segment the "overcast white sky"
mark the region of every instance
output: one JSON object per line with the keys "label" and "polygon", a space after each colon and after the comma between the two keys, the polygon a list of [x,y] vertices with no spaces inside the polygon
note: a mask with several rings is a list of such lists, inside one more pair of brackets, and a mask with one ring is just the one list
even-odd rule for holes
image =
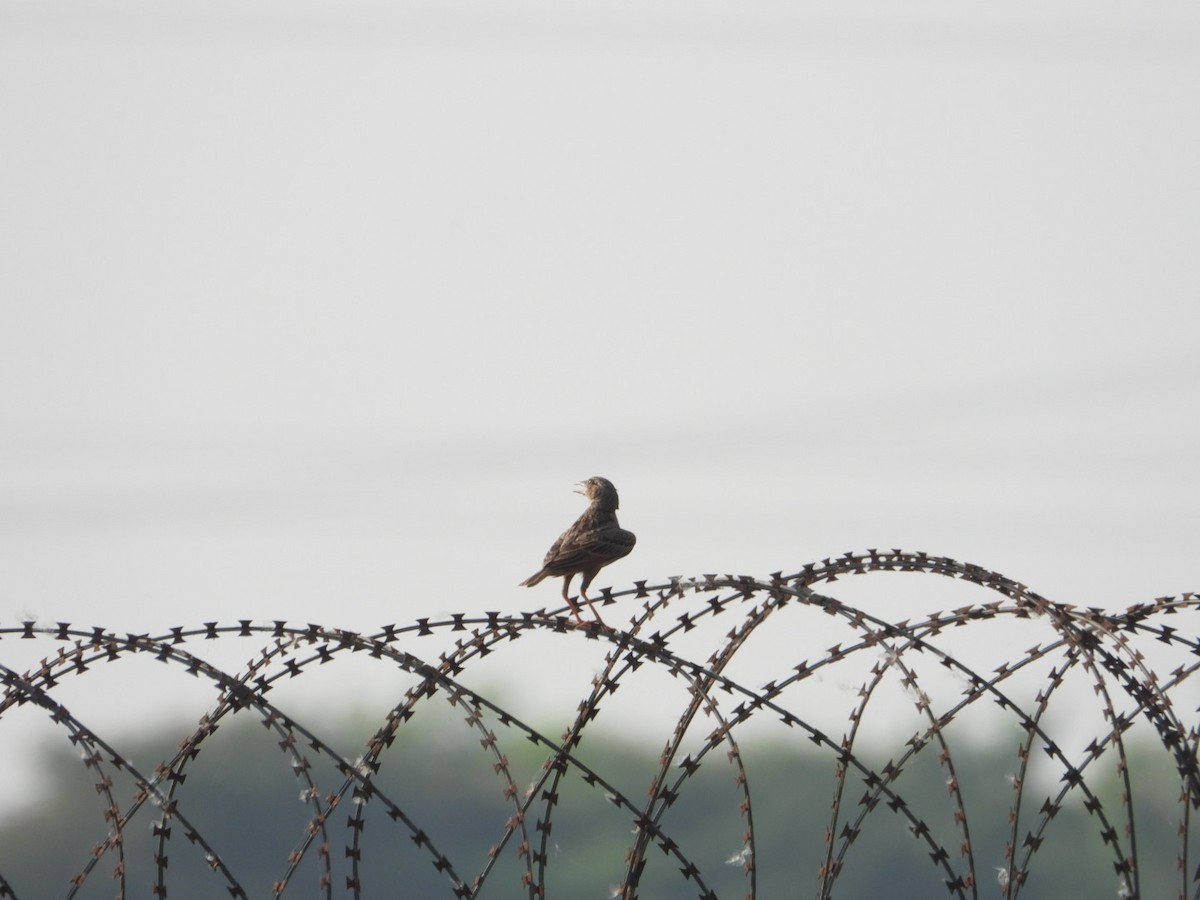
{"label": "overcast white sky", "polygon": [[1200,12],[1192,5],[1156,3],[680,3],[171,2],[5,0],[0,18],[0,620],[32,616],[139,631],[215,619],[286,618],[360,629],[444,610],[531,609],[554,601],[555,587],[517,588],[580,508],[572,483],[601,473],[622,490],[622,522],[640,537],[634,554],[602,573],[597,585],[712,571],[764,573],[870,545],[922,549],[995,567],[1058,600],[1112,606],[1200,588],[1196,509],[1200,483]]}

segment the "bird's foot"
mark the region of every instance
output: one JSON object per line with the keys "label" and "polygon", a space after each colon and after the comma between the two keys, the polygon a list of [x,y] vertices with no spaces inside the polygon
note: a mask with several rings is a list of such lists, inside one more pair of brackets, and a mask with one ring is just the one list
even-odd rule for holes
{"label": "bird's foot", "polygon": [[595,629],[610,632],[615,632],[614,628],[598,618],[591,620],[585,620],[581,618],[574,624],[576,628],[588,630]]}

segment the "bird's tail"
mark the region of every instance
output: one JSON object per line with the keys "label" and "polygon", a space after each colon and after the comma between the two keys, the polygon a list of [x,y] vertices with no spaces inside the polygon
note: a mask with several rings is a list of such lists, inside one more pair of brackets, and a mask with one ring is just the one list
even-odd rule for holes
{"label": "bird's tail", "polygon": [[527,586],[531,587],[539,583],[546,577],[546,573],[543,569],[539,571],[521,583],[521,586]]}

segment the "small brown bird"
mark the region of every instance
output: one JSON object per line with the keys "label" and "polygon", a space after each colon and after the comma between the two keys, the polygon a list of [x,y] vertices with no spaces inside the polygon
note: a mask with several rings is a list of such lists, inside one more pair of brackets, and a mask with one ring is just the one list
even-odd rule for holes
{"label": "small brown bird", "polygon": [[620,527],[617,520],[618,494],[612,483],[601,477],[593,477],[579,484],[581,489],[576,491],[591,500],[588,509],[551,546],[539,571],[523,582],[523,586],[534,586],[547,577],[560,576],[564,578],[562,595],[580,625],[585,624],[578,606],[568,595],[569,586],[576,572],[582,574],[580,594],[600,624],[605,625],[586,593],[587,588],[602,567],[629,554],[636,542],[635,534]]}

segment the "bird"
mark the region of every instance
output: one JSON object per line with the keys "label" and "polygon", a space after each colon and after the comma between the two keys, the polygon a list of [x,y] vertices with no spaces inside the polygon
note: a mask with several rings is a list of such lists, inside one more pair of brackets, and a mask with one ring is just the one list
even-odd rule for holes
{"label": "bird", "polygon": [[602,567],[629,554],[637,541],[635,535],[619,526],[616,514],[619,505],[617,489],[607,479],[597,476],[578,483],[578,491],[590,501],[588,508],[551,546],[544,559],[541,569],[520,584],[531,587],[548,577],[564,577],[562,595],[574,615],[578,625],[585,625],[579,607],[568,595],[569,586],[575,574],[582,574],[580,594],[601,626],[607,627],[586,594],[587,588]]}

